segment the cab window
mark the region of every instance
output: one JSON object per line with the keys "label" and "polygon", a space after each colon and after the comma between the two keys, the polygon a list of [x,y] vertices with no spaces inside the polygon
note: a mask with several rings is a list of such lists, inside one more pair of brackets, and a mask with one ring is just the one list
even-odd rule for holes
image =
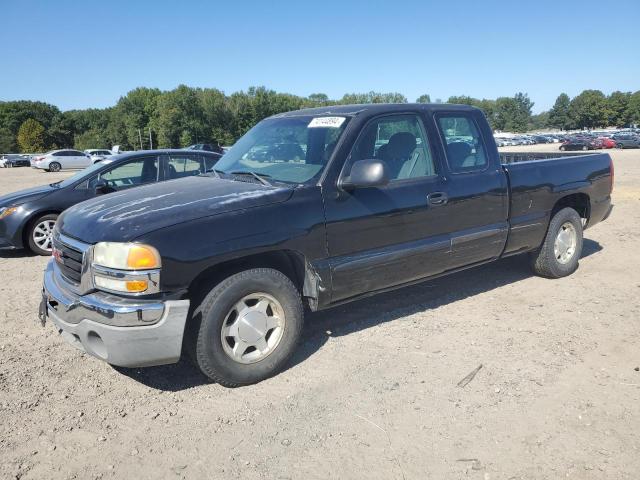
{"label": "cab window", "polygon": [[444,114],[438,116],[438,126],[445,148],[447,160],[449,167],[453,173],[464,173],[484,170],[487,166],[487,158],[485,148],[480,134],[475,122],[470,115],[462,114]]}
{"label": "cab window", "polygon": [[422,123],[417,115],[410,114],[379,117],[370,122],[361,133],[351,152],[349,160],[350,165],[359,160],[372,159],[379,159],[385,163],[389,180],[400,180],[432,176],[436,174],[434,163]]}

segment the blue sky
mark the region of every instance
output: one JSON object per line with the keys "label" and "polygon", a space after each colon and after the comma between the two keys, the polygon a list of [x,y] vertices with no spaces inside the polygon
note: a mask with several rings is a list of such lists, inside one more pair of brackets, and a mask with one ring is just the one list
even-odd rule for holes
{"label": "blue sky", "polygon": [[261,84],[278,91],[302,95],[321,92],[337,99],[347,92],[398,91],[413,101],[423,92],[444,100],[453,95],[493,98],[526,91],[535,103],[534,112],[549,108],[561,91],[573,96],[585,89],[634,91],[640,89],[640,49],[637,33],[640,29],[640,0],[619,0],[614,3],[587,0],[518,2],[485,0],[305,1],[134,1],[0,0],[0,100],[30,99],[46,101],[65,109],[109,106],[115,104],[120,96],[139,85],[167,89],[180,85],[218,88],[228,93]]}

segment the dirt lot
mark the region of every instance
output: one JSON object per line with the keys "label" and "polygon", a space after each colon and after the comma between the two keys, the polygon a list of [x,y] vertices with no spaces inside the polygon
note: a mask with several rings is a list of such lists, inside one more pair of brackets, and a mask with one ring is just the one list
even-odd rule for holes
{"label": "dirt lot", "polygon": [[[117,370],[66,345],[49,324],[44,330],[36,321],[42,271],[48,259],[20,253],[0,254],[0,478],[44,479],[175,478],[320,479],[370,478],[393,479],[638,479],[640,470],[640,371],[640,271],[640,150],[612,151],[616,164],[615,210],[610,220],[586,232],[585,250],[577,273],[563,280],[548,280],[532,276],[525,258],[516,258],[308,316],[304,341],[292,365],[283,374],[255,386],[231,390],[209,383],[187,364],[136,370]],[[65,177],[22,168],[0,170],[0,194]],[[482,369],[465,388],[455,384],[482,363]],[[558,149],[554,147],[512,147],[517,150]]]}

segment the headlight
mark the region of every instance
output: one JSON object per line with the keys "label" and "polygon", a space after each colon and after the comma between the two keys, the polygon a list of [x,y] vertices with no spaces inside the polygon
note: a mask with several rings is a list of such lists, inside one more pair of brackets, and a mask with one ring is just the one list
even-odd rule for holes
{"label": "headlight", "polygon": [[106,267],[124,270],[139,270],[161,268],[161,263],[160,256],[155,248],[147,245],[131,243],[100,242],[94,246],[93,259],[95,264]]}
{"label": "headlight", "polygon": [[159,291],[159,269],[161,265],[160,255],[155,248],[147,245],[131,243],[100,242],[94,246],[93,253],[93,265],[92,265],[94,285],[98,288],[109,291],[138,294],[143,293],[155,293]]}
{"label": "headlight", "polygon": [[12,214],[16,211],[17,211],[18,207],[0,207],[0,220]]}

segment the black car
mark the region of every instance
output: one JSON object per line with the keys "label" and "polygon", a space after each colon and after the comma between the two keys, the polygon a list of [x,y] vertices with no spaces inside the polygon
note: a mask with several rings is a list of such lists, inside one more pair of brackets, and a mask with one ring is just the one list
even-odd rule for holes
{"label": "black car", "polygon": [[[560,160],[553,154],[536,153],[532,161],[514,161],[499,155],[485,113],[470,106],[443,104],[374,104],[331,106],[279,114],[262,121],[242,137],[216,165],[215,172],[96,198],[67,209],[59,218],[53,237],[54,250],[44,275],[40,319],[51,322],[64,339],[93,356],[125,368],[175,363],[187,352],[206,376],[225,386],[252,384],[277,373],[292,355],[301,336],[305,309],[318,310],[512,255],[528,253],[535,273],[555,279],[575,272],[581,255],[583,227],[591,227],[609,216],[613,178],[611,159],[607,153],[578,155]],[[247,155],[257,149],[283,155],[259,162]]]}
{"label": "black car", "polygon": [[18,167],[25,167],[31,166],[30,157],[26,155],[14,154],[9,154],[7,155],[3,155],[0,159],[0,166],[7,168]]}
{"label": "black car", "polygon": [[51,235],[59,214],[71,206],[101,194],[125,190],[133,187],[200,174],[210,170],[222,155],[206,151],[190,152],[183,150],[154,150],[132,152],[114,156],[107,160],[95,164],[64,180],[44,186],[27,189],[0,197],[0,249],[28,248],[36,254],[47,255],[51,254]]}
{"label": "black car", "polygon": [[590,138],[585,137],[583,138],[570,138],[563,141],[559,148],[562,151],[577,150],[581,150],[585,151],[589,150],[596,149],[596,144],[594,140]]}

